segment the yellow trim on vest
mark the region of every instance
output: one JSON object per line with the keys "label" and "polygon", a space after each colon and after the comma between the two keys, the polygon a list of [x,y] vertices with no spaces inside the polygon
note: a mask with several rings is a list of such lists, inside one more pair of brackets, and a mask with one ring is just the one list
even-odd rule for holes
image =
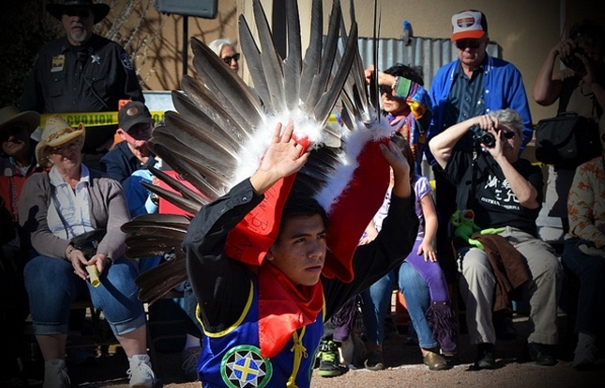
{"label": "yellow trim on vest", "polygon": [[294,352],[292,373],[287,382],[286,387],[298,388],[295,381],[299,371],[302,357],[308,358],[307,349],[303,346],[302,340],[306,331],[306,326],[300,330],[300,336],[296,330],[293,334],[293,345],[289,351]]}
{"label": "yellow trim on vest", "polygon": [[[213,333],[209,332],[204,329],[204,333],[209,337],[214,338],[218,338],[228,334],[240,326],[243,321],[248,313],[254,297],[254,292],[253,283],[251,279],[250,284],[250,288],[248,300],[242,313],[238,320],[231,326],[224,330],[219,332]],[[199,304],[198,307],[199,309]]]}
{"label": "yellow trim on vest", "polygon": [[322,315],[322,323],[324,323],[326,322],[325,317],[326,319],[326,305],[325,294],[323,294],[323,298]]}

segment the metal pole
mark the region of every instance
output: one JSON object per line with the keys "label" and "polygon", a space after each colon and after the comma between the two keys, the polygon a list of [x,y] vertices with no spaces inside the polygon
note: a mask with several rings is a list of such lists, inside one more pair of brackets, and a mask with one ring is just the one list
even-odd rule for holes
{"label": "metal pole", "polygon": [[187,15],[183,15],[183,49],[182,47],[183,53],[183,75],[187,75],[188,65],[188,17]]}

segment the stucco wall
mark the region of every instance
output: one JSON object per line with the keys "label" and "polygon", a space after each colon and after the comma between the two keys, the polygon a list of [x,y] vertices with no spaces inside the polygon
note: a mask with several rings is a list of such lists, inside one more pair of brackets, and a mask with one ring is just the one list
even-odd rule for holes
{"label": "stucco wall", "polygon": [[[489,33],[491,40],[499,44],[503,58],[515,64],[523,75],[534,121],[554,114],[555,106],[541,107],[534,103],[531,96],[534,80],[547,53],[557,43],[566,14],[570,24],[588,17],[597,20],[605,20],[605,2],[588,0],[510,0],[506,1],[424,0],[378,0],[382,20],[380,36],[386,38],[399,38],[402,33],[402,20],[410,20],[414,35],[423,37],[446,38],[451,34],[450,17],[458,11],[471,8],[479,9],[485,13],[489,24]],[[160,36],[149,53],[140,74],[148,74],[144,85],[146,89],[174,89],[178,87],[182,71],[183,22],[181,16],[175,15],[165,16],[154,11],[148,16],[147,27],[150,31],[159,25],[161,19],[166,18]],[[237,41],[238,16],[241,12],[253,24],[251,0],[218,0],[218,17],[213,20],[189,17],[188,35],[197,37],[207,43],[218,37],[227,37]],[[360,36],[372,36],[373,2],[357,0],[355,4]],[[298,0],[305,43],[308,38],[311,0]],[[324,0],[324,30],[327,30],[328,16],[332,2]],[[272,18],[272,0],[262,0],[269,20]],[[342,8],[348,25],[349,0],[342,0]],[[242,62],[242,75],[246,80],[245,57]],[[189,67],[189,75],[194,73],[193,67]],[[188,53],[190,62],[192,55],[189,48]]]}

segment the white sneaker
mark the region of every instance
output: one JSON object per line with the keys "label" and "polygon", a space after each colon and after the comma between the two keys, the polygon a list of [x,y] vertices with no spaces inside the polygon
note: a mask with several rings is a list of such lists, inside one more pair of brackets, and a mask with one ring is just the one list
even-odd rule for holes
{"label": "white sneaker", "polygon": [[71,388],[71,383],[67,371],[66,367],[65,360],[61,359],[53,359],[45,362],[45,368],[43,388]]}
{"label": "white sneaker", "polygon": [[132,388],[152,388],[155,383],[155,376],[151,366],[150,360],[148,354],[140,354],[129,358],[130,368],[127,372],[130,379],[128,384]]}
{"label": "white sneaker", "polygon": [[198,379],[197,374],[197,366],[199,358],[201,351],[201,347],[191,347],[183,350],[182,355],[183,361],[182,368],[185,372],[186,378],[191,381],[195,381]]}

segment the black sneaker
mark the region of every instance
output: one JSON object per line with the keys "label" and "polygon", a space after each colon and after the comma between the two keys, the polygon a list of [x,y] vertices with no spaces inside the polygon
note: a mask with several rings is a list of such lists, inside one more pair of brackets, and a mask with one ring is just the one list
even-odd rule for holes
{"label": "black sneaker", "polygon": [[334,341],[330,340],[321,340],[319,347],[319,352],[318,357],[320,360],[318,375],[322,377],[333,377],[341,375],[343,373],[342,369],[339,365],[338,359],[339,361],[338,346]]}
{"label": "black sneaker", "polygon": [[477,356],[475,364],[475,367],[479,369],[495,369],[494,346],[495,345],[488,343],[477,344]]}
{"label": "black sneaker", "polygon": [[527,346],[528,353],[531,359],[536,362],[537,365],[546,366],[553,366],[557,364],[557,360],[554,354],[554,346],[552,345],[540,344],[542,343],[529,342]]}

